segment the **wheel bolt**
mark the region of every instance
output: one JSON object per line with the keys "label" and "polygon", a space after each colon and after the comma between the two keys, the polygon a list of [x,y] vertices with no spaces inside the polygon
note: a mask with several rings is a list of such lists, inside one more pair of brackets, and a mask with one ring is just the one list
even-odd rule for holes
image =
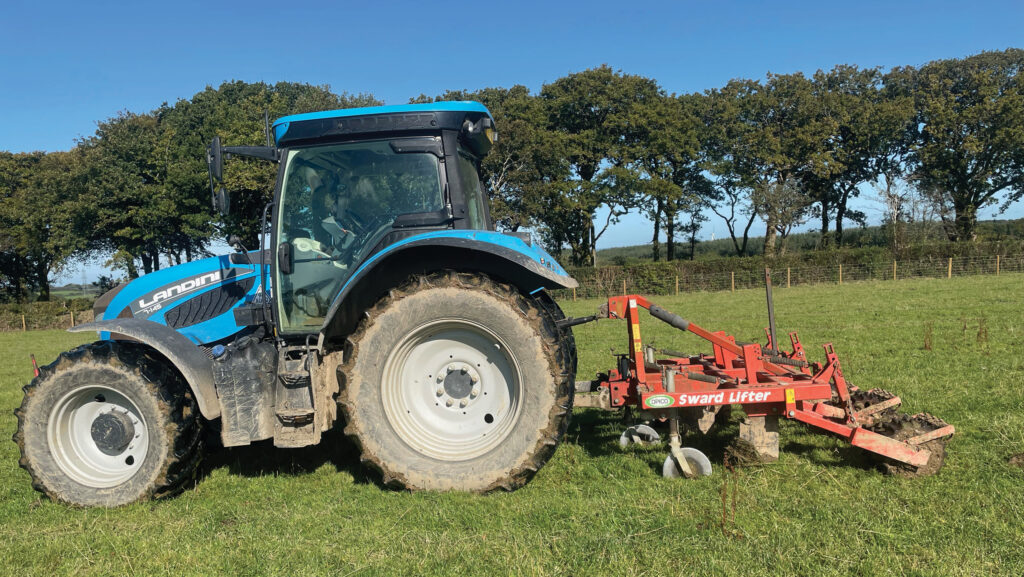
{"label": "wheel bolt", "polygon": [[443,387],[439,387],[436,392],[437,396],[441,396],[443,395],[445,391]]}
{"label": "wheel bolt", "polygon": [[440,383],[444,381],[444,376],[439,374],[436,378],[436,382]]}
{"label": "wheel bolt", "polygon": [[454,402],[454,400],[449,398],[449,399],[446,400],[446,406],[449,407],[453,406]]}
{"label": "wheel bolt", "polygon": [[457,370],[455,365],[454,364],[450,364],[447,368],[447,372],[451,373]]}
{"label": "wheel bolt", "polygon": [[479,394],[479,390],[477,389],[473,389],[470,393],[470,397],[472,398],[476,398]]}
{"label": "wheel bolt", "polygon": [[468,365],[464,364],[463,364],[460,369],[462,374],[464,374],[468,372],[470,367]]}
{"label": "wheel bolt", "polygon": [[472,383],[476,383],[479,381],[479,377],[477,375],[473,374],[470,378]]}
{"label": "wheel bolt", "polygon": [[468,400],[464,399],[460,401],[460,406],[461,408],[465,408],[468,404]]}

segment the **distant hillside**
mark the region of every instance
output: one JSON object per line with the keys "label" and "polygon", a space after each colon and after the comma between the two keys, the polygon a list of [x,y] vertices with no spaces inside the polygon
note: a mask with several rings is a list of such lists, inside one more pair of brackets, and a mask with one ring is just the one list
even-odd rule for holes
{"label": "distant hillside", "polygon": [[[979,240],[983,242],[1017,241],[1024,240],[1024,219],[982,221],[978,223]],[[602,249],[597,252],[597,266],[634,264],[652,260],[652,248],[649,244]],[[889,247],[889,240],[886,230],[881,225],[844,230],[844,246],[849,248],[870,247]],[[713,240],[698,241],[695,247],[694,259],[710,259],[736,256],[732,240],[727,237]],[[907,233],[913,244],[943,244],[947,242],[938,223],[929,223],[925,226],[918,226]],[[816,250],[819,246],[820,234],[816,232],[804,232],[790,235],[785,242],[786,253],[797,253]],[[746,255],[760,255],[763,251],[764,237],[758,236],[749,238]],[[686,242],[679,242],[676,247],[677,259],[685,260],[690,258],[690,245]],[[661,248],[661,259],[665,258],[666,248],[663,242]]]}
{"label": "distant hillside", "polygon": [[96,285],[90,284],[79,284],[71,283],[63,286],[51,288],[51,299],[58,299],[89,298],[94,298],[98,295],[100,291]]}

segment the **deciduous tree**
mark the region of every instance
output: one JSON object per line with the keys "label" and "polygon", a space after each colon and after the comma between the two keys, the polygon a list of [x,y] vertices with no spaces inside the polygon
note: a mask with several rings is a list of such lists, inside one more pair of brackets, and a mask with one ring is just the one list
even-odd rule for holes
{"label": "deciduous tree", "polygon": [[916,70],[906,68],[894,70],[887,78],[887,82],[913,96],[916,112],[917,141],[911,156],[912,177],[921,190],[933,199],[948,225],[949,239],[955,241],[974,241],[978,212],[983,208],[999,204],[1002,211],[1024,195],[1024,82],[1020,78],[1024,65],[1024,49],[1009,49],[1001,52],[985,52],[962,59],[941,60],[928,63]]}

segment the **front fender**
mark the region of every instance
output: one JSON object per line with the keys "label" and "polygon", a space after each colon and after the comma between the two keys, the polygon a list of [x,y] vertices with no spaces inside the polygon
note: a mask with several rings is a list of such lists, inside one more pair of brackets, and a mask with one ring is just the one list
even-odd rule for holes
{"label": "front fender", "polygon": [[67,330],[71,332],[86,332],[90,331],[115,333],[129,337],[152,347],[166,357],[183,376],[188,383],[196,399],[203,417],[209,419],[220,417],[221,411],[213,378],[212,361],[197,345],[177,331],[166,326],[148,320],[132,318],[121,318],[82,324]]}
{"label": "front fender", "polygon": [[579,285],[546,251],[529,245],[518,237],[487,231],[446,230],[418,235],[388,246],[364,262],[346,282],[333,301],[320,332],[336,334],[352,329],[362,312],[366,310],[387,290],[404,282],[412,275],[450,269],[468,272],[479,272],[515,286],[525,293],[531,294],[544,289],[568,289]]}

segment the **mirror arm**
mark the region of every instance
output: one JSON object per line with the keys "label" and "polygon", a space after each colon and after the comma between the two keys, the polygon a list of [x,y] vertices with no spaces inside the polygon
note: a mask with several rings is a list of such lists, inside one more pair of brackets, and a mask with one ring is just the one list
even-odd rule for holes
{"label": "mirror arm", "polygon": [[256,146],[227,146],[222,148],[225,153],[241,156],[249,157],[274,162],[279,162],[279,151],[276,147]]}

